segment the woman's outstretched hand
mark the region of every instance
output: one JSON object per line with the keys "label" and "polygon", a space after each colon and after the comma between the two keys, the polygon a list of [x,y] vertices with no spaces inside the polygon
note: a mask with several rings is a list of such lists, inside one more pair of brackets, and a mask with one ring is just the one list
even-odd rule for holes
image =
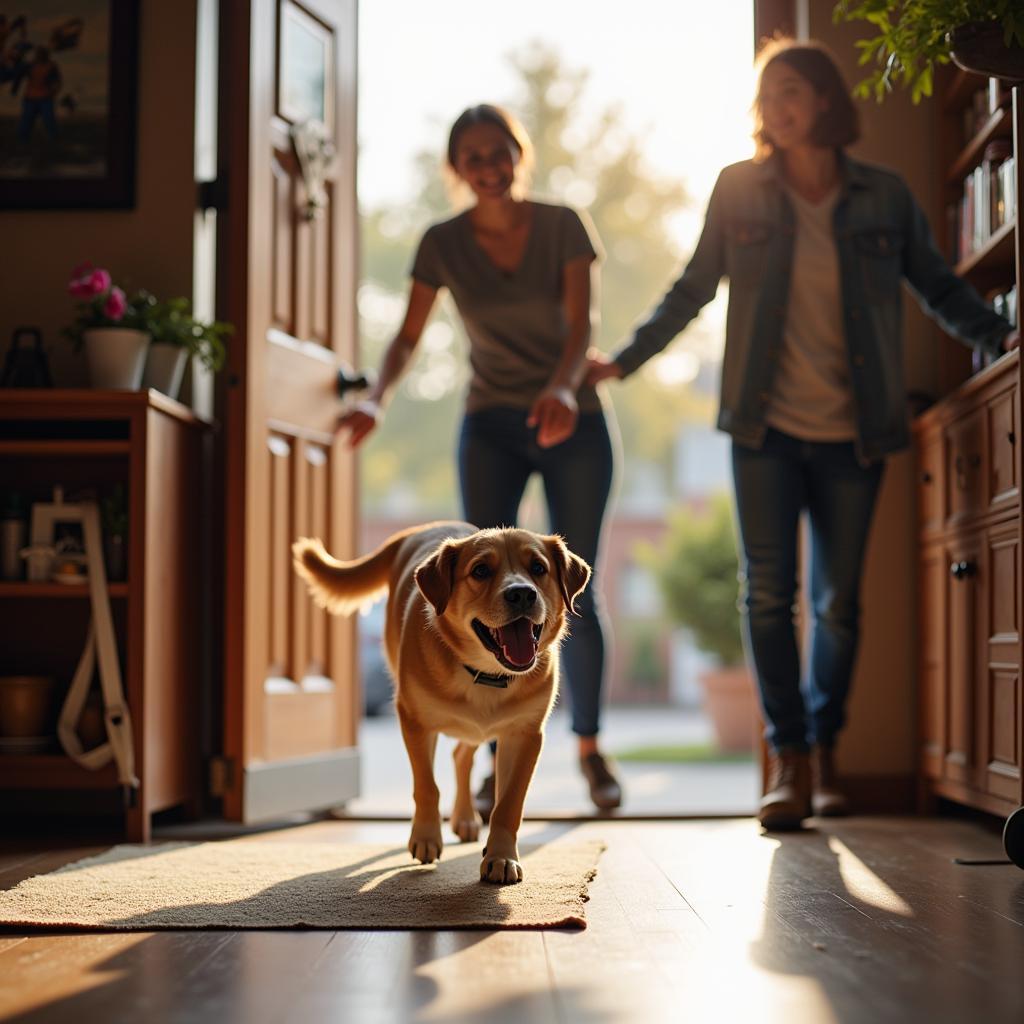
{"label": "woman's outstretched hand", "polygon": [[546,389],[533,403],[526,422],[528,427],[537,427],[537,443],[542,448],[552,447],[568,439],[575,432],[578,416],[578,405],[572,390],[566,387]]}
{"label": "woman's outstretched hand", "polygon": [[603,353],[596,349],[590,349],[587,354],[586,364],[587,368],[585,383],[590,386],[595,386],[602,381],[608,379],[621,379],[623,375],[622,367],[616,362]]}
{"label": "woman's outstretched hand", "polygon": [[339,417],[336,428],[337,432],[349,431],[348,441],[349,447],[353,449],[357,448],[378,425],[382,414],[379,402],[371,399],[366,399],[356,403]]}

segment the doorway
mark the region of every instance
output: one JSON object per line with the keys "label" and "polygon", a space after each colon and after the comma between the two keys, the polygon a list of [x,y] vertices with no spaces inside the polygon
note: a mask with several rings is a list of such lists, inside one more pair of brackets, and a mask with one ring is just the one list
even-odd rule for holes
{"label": "doorway", "polygon": [[[361,8],[359,102],[362,271],[358,300],[363,365],[374,366],[400,323],[415,246],[426,225],[456,212],[443,184],[442,159],[449,125],[463,108],[481,102],[500,102],[523,120],[538,153],[531,192],[588,211],[603,245],[597,347],[613,350],[674,280],[697,242],[705,206],[719,169],[752,154],[748,111],[753,86],[754,12],[749,0],[731,0],[711,8],[692,0],[667,8],[656,0],[636,0],[626,26],[582,0],[553,4],[530,0],[518,5],[500,34],[465,0],[447,4],[443,25],[429,8],[392,0],[377,0]],[[620,762],[626,790],[625,814],[751,813],[757,802],[753,701],[745,739],[726,738],[709,716],[704,679],[726,642],[685,627],[672,599],[670,550],[695,542],[721,544],[723,566],[732,558],[727,439],[713,429],[727,298],[726,286],[676,344],[622,386],[609,389],[624,453],[599,570],[614,637],[607,671],[603,745]],[[465,339],[455,309],[445,302],[426,328],[414,362],[361,459],[362,550],[369,550],[396,529],[435,518],[461,518],[454,454],[467,368]],[[380,646],[383,610],[379,605],[360,618],[360,655],[366,716],[361,726],[362,796],[348,805],[349,813],[407,813],[410,783]],[[588,810],[563,700],[549,725],[546,749],[526,808],[533,815]],[[546,530],[543,496],[535,480],[523,500],[520,524]],[[436,763],[445,798],[447,750],[442,742]],[[475,778],[487,769],[480,753]]]}

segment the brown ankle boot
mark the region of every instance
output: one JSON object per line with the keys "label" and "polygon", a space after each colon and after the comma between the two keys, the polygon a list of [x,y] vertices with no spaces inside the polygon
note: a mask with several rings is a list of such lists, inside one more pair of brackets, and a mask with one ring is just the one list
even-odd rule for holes
{"label": "brown ankle boot", "polygon": [[770,753],[767,790],[761,800],[758,818],[764,829],[780,831],[798,829],[803,818],[809,817],[811,813],[810,799],[811,789],[809,755],[803,751],[786,750]]}
{"label": "brown ankle boot", "polygon": [[814,746],[811,756],[811,770],[812,786],[811,801],[814,814],[820,817],[834,817],[845,816],[849,811],[847,799],[836,785],[833,748],[825,746]]}

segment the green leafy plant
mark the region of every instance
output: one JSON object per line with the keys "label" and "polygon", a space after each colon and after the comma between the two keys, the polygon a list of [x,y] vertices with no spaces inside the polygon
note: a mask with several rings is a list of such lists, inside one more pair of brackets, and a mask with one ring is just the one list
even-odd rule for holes
{"label": "green leafy plant", "polygon": [[1002,26],[1005,45],[1024,46],[1024,14],[1019,0],[839,0],[833,11],[834,21],[865,21],[875,29],[877,34],[857,42],[861,66],[876,64],[873,73],[855,87],[855,94],[862,98],[873,96],[880,102],[898,84],[910,89],[913,102],[918,104],[922,97],[932,95],[934,66],[948,63],[950,51],[948,33],[959,26],[973,22],[997,22]]}
{"label": "green leafy plant", "polygon": [[233,325],[218,321],[206,323],[195,319],[192,314],[191,302],[186,297],[178,297],[158,304],[154,313],[153,336],[154,342],[169,344],[183,348],[196,357],[213,372],[223,367],[226,357],[226,340],[234,331]]}
{"label": "green leafy plant", "polygon": [[663,545],[656,547],[647,543],[638,547],[637,557],[652,569],[662,592],[669,615],[676,623],[692,630],[698,647],[719,659],[723,665],[734,665],[743,662],[743,650],[737,599],[738,566],[730,502],[725,496],[713,501],[702,515],[687,510],[672,517]]}
{"label": "green leafy plant", "polygon": [[100,504],[100,510],[102,523],[105,533],[109,536],[119,536],[123,537],[127,535],[129,521],[126,490],[123,484],[119,483],[113,485],[109,493],[102,498]]}

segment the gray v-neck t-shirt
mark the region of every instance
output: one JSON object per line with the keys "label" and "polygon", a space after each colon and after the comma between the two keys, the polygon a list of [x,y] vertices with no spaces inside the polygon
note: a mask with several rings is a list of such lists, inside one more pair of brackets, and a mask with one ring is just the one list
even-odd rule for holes
{"label": "gray v-neck t-shirt", "polygon": [[[529,408],[548,383],[559,362],[569,334],[563,307],[563,268],[569,262],[580,257],[599,258],[599,244],[578,213],[568,207],[532,201],[533,219],[519,267],[508,273],[497,268],[476,241],[468,211],[430,227],[422,239],[411,270],[412,278],[431,287],[449,289],[468,335],[471,378],[466,400],[467,413],[494,406]],[[602,405],[594,389],[583,385],[577,395],[580,411],[597,411]]]}

